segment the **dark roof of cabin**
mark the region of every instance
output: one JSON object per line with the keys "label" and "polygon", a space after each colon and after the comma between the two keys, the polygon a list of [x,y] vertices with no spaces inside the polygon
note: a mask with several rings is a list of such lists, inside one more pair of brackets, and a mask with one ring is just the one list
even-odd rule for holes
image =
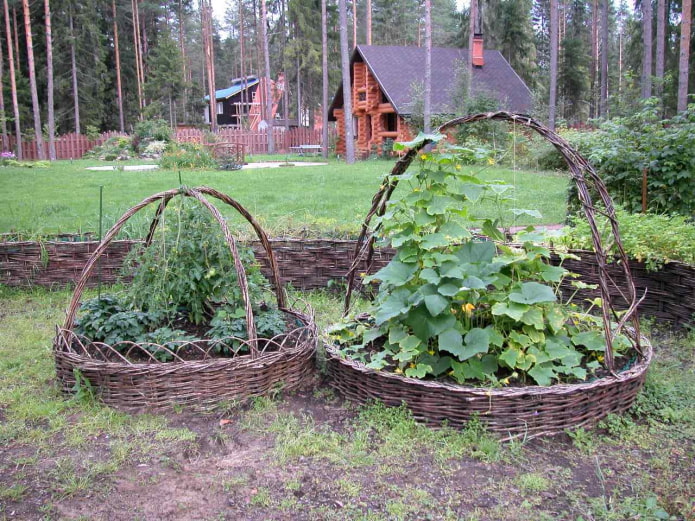
{"label": "dark roof of cabin", "polygon": [[[412,87],[414,83],[424,84],[425,49],[421,47],[383,46],[366,46],[360,45],[353,52],[351,60],[351,72],[354,61],[365,62],[398,114],[405,115],[411,113],[411,104]],[[484,50],[484,67],[473,68],[473,78],[472,85],[473,95],[486,94],[500,101],[499,108],[519,113],[529,113],[532,107],[532,93],[498,50]],[[436,114],[454,113],[456,108],[451,106],[451,98],[457,83],[456,73],[464,68],[468,59],[468,50],[455,48],[433,48],[431,61],[432,65],[432,112]],[[338,90],[329,109],[329,119],[334,120],[333,110],[343,106],[342,84]]]}

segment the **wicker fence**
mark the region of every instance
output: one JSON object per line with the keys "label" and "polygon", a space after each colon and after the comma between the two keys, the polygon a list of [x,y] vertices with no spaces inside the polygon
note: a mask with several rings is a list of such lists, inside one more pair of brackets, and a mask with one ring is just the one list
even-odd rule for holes
{"label": "wicker fence", "polygon": [[[28,242],[0,242],[0,283],[12,286],[27,287],[34,285],[45,286],[64,286],[77,280],[85,263],[97,246],[97,242]],[[350,240],[312,240],[277,239],[271,241],[284,281],[299,289],[325,288],[331,281],[342,282],[350,264],[355,242]],[[643,263],[633,262],[631,268],[639,294],[648,292],[640,307],[641,312],[659,320],[681,325],[692,324],[695,313],[695,268],[681,263],[669,263],[657,272],[647,271]],[[106,284],[117,281],[123,261],[135,241],[114,241],[101,259],[100,266],[89,282],[94,286],[100,278]],[[598,279],[598,268],[591,253],[582,254],[581,261],[566,260],[564,264],[569,270],[581,274],[585,283],[596,283]],[[391,259],[392,251],[378,250],[375,254],[373,270],[382,267]],[[597,292],[581,291],[574,300],[599,296]],[[257,257],[263,266],[265,261],[262,248],[254,246]],[[615,265],[609,265],[609,275],[617,278],[621,276]],[[573,292],[573,288],[565,288],[566,293]],[[364,271],[367,266],[361,266],[358,271]],[[619,295],[614,296],[619,303]]]}

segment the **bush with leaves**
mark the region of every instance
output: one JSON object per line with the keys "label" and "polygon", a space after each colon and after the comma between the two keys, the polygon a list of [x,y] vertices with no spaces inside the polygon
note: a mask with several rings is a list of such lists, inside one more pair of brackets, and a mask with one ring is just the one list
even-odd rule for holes
{"label": "bush with leaves", "polygon": [[160,167],[166,169],[176,169],[180,168],[195,169],[215,169],[219,166],[207,147],[198,144],[188,143],[171,143],[164,152],[159,162]]}
{"label": "bush with leaves", "polygon": [[[206,330],[205,338],[220,340],[218,352],[229,354],[237,352],[241,343],[233,339],[226,344],[221,341],[230,335],[246,340],[247,334],[243,300],[231,254],[217,223],[200,204],[182,198],[171,202],[161,221],[150,246],[132,250],[125,265],[125,273],[133,276],[121,296],[104,296],[82,304],[75,331],[94,341],[100,341],[116,346],[125,341],[165,345],[170,349],[184,341],[198,340],[187,330],[198,334]],[[258,337],[273,337],[285,331],[284,315],[277,308],[265,302],[270,300],[269,283],[262,274],[251,249],[238,246],[240,258],[245,268]],[[163,350],[154,355],[166,359],[170,356]]]}
{"label": "bush with leaves", "polygon": [[173,133],[169,125],[165,120],[157,118],[158,119],[150,119],[141,121],[136,124],[133,130],[132,143],[133,148],[138,152],[143,151],[150,142],[155,141],[171,142]]}
{"label": "bush with leaves", "polygon": [[[660,107],[655,99],[646,100],[643,110],[628,117],[615,119],[603,123],[598,131],[575,133],[569,137],[571,142],[596,168],[613,199],[630,212],[639,212],[642,208],[642,195],[643,177],[646,171],[647,189],[647,209],[654,213],[675,213],[691,217],[695,216],[695,105],[690,105],[688,110],[666,121],[660,117]],[[579,206],[575,187],[571,187],[569,196],[570,208],[574,212]]]}
{"label": "bush with leaves", "polygon": [[[460,147],[449,147],[440,154],[421,154],[419,171],[410,170],[398,178],[409,188],[400,199],[391,202],[383,216],[377,220],[383,244],[396,248],[397,253],[389,264],[372,276],[365,277],[365,283],[379,282],[380,286],[368,320],[349,319],[332,329],[331,334],[344,356],[362,360],[370,368],[387,369],[416,378],[434,378],[449,377],[461,384],[473,381],[487,385],[551,384],[555,382],[584,380],[599,369],[604,358],[605,342],[600,320],[558,299],[560,282],[569,275],[563,267],[549,265],[550,250],[536,242],[544,237],[529,229],[518,236],[520,248],[478,239],[470,231],[478,227],[492,240],[503,241],[504,237],[491,219],[478,220],[471,213],[471,203],[497,196],[498,187],[460,169]],[[618,353],[630,347],[629,339],[619,334],[613,346]],[[420,137],[406,146],[416,146],[425,136]]]}

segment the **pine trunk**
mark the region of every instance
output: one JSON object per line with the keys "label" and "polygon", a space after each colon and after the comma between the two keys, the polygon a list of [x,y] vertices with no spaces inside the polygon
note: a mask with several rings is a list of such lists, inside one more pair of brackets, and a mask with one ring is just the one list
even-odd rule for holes
{"label": "pine trunk", "polygon": [[431,63],[432,55],[432,35],[431,12],[431,0],[425,0],[425,57],[424,102],[423,113],[424,111],[424,133],[431,133],[431,85],[432,67]]}
{"label": "pine trunk", "polygon": [[0,118],[2,151],[9,151],[9,139],[7,131],[7,119],[4,96],[4,57],[2,49],[2,45],[0,45]]}
{"label": "pine trunk", "polygon": [[77,73],[77,71],[74,29],[72,12],[69,16],[70,44],[71,69],[72,77],[72,87],[74,110],[74,121],[75,133],[79,135],[81,132],[80,118],[79,103],[79,95]]}
{"label": "pine trunk", "polygon": [[469,99],[472,97],[472,87],[473,65],[473,46],[474,36],[478,27],[478,0],[470,0],[469,19],[468,57],[466,85],[467,94]]}
{"label": "pine trunk", "polygon": [[558,62],[559,30],[558,4],[558,0],[550,0],[550,68],[549,105],[549,126],[551,130],[555,130],[556,120],[557,90]]}
{"label": "pine trunk", "polygon": [[24,16],[24,23],[26,39],[27,55],[27,62],[28,66],[33,115],[35,136],[38,157],[42,160],[46,159],[42,132],[41,115],[41,111],[38,96],[33,48],[33,40],[31,28],[31,17],[28,0],[22,0],[22,4]]}
{"label": "pine trunk", "polygon": [[119,114],[119,124],[120,132],[125,132],[125,126],[123,102],[122,87],[119,41],[117,18],[116,1],[112,0],[113,31],[114,33],[114,50],[116,66],[117,94],[117,102]]}
{"label": "pine trunk", "polygon": [[602,118],[608,118],[608,54],[609,44],[608,31],[609,17],[608,0],[602,0],[601,41],[600,89],[599,116]]}
{"label": "pine trunk", "polygon": [[14,54],[15,54],[11,35],[12,35],[8,3],[8,0],[4,0],[4,9],[6,28],[6,34],[8,50],[8,61],[10,76],[10,83],[14,117],[15,134],[16,144],[16,155],[17,159],[22,160],[23,158],[22,141],[19,106],[18,102],[16,82]]}
{"label": "pine trunk", "polygon": [[143,88],[142,51],[140,38],[139,21],[139,15],[138,0],[132,0],[132,12],[133,34],[133,43],[135,59],[136,78],[139,114],[139,119],[142,119],[142,110],[144,106]]}
{"label": "pine trunk", "polygon": [[56,160],[55,135],[54,91],[53,54],[52,44],[51,17],[50,4],[49,0],[44,0],[45,14],[46,53],[47,67],[47,99],[48,105],[47,109],[49,142],[49,159],[52,161]]}
{"label": "pine trunk", "polygon": [[689,69],[690,47],[691,32],[692,0],[683,0],[682,5],[681,30],[679,65],[679,73],[678,92],[677,109],[679,112],[687,110],[688,100],[688,87]]}
{"label": "pine trunk", "polygon": [[657,12],[656,43],[655,66],[655,78],[656,76],[655,94],[659,97],[661,97],[663,93],[663,84],[665,60],[665,24],[666,4],[665,0],[658,0],[657,5]]}
{"label": "pine trunk", "polygon": [[652,79],[652,15],[651,0],[642,0],[643,47],[642,74],[641,79],[641,98],[649,98],[652,94],[652,87],[651,83]]}
{"label": "pine trunk", "polygon": [[366,28],[367,32],[366,41],[367,45],[372,45],[372,0],[367,0],[366,5]]}
{"label": "pine trunk", "polygon": [[352,0],[352,10],[353,22],[352,26],[353,30],[353,47],[354,49],[357,45],[357,11],[356,6],[357,0]]}
{"label": "pine trunk", "polygon": [[266,90],[265,94],[266,108],[266,117],[268,140],[268,154],[275,154],[274,134],[273,133],[274,127],[273,123],[274,117],[272,108],[273,106],[273,94],[271,86],[271,77],[270,66],[269,47],[267,29],[267,9],[266,0],[262,0],[261,22],[262,28],[262,39],[265,70],[265,78]]}
{"label": "pine trunk", "polygon": [[355,160],[353,133],[351,84],[350,75],[350,65],[347,28],[347,9],[345,0],[338,0],[339,15],[340,37],[341,65],[344,107],[344,129],[346,160],[347,164],[353,164]]}
{"label": "pine trunk", "polygon": [[328,70],[327,21],[327,0],[321,0],[322,22],[322,155],[325,160],[328,156]]}

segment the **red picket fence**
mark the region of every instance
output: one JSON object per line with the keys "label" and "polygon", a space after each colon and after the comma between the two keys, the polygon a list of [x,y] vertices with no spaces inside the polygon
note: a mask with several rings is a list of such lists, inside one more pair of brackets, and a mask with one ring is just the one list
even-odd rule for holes
{"label": "red picket fence", "polygon": [[[90,140],[87,136],[73,133],[58,136],[55,141],[56,151],[56,159],[79,159],[88,151],[92,148],[103,143],[108,139],[115,136],[125,136],[125,134],[115,131],[110,131],[101,134],[96,140]],[[22,160],[35,160],[39,159],[36,140],[30,141],[22,141]],[[16,141],[13,136],[8,136],[10,143],[10,150],[16,152],[15,145]],[[44,147],[48,155],[48,141],[44,141]]]}
{"label": "red picket fence", "polygon": [[[246,155],[263,154],[268,153],[267,131],[249,131],[241,129],[227,128],[219,128],[216,134],[218,141],[230,142],[244,145]],[[286,153],[290,151],[290,147],[305,145],[321,145],[322,141],[321,131],[308,128],[295,128],[288,130],[276,128],[273,134],[276,151],[280,153]],[[201,129],[182,128],[177,130],[176,137],[179,142],[206,143],[207,138]]]}
{"label": "red picket fence", "polygon": [[[128,135],[115,131],[110,131],[101,134],[97,139],[90,140],[87,136],[73,133],[62,135],[56,138],[56,159],[79,159],[88,151],[94,147],[102,144],[111,137]],[[245,153],[250,155],[268,153],[267,132],[253,132],[239,129],[227,128],[221,128],[217,133],[216,141],[229,142],[244,145]],[[321,131],[308,128],[294,128],[287,131],[275,128],[274,133],[275,147],[277,152],[286,153],[290,151],[290,147],[305,145],[321,145],[322,139]],[[176,132],[176,139],[180,142],[187,142],[202,143],[209,141],[203,130],[190,128],[179,128]],[[39,160],[36,141],[22,141],[22,160]],[[14,137],[9,136],[9,150],[16,152]],[[48,154],[48,141],[43,144]]]}

